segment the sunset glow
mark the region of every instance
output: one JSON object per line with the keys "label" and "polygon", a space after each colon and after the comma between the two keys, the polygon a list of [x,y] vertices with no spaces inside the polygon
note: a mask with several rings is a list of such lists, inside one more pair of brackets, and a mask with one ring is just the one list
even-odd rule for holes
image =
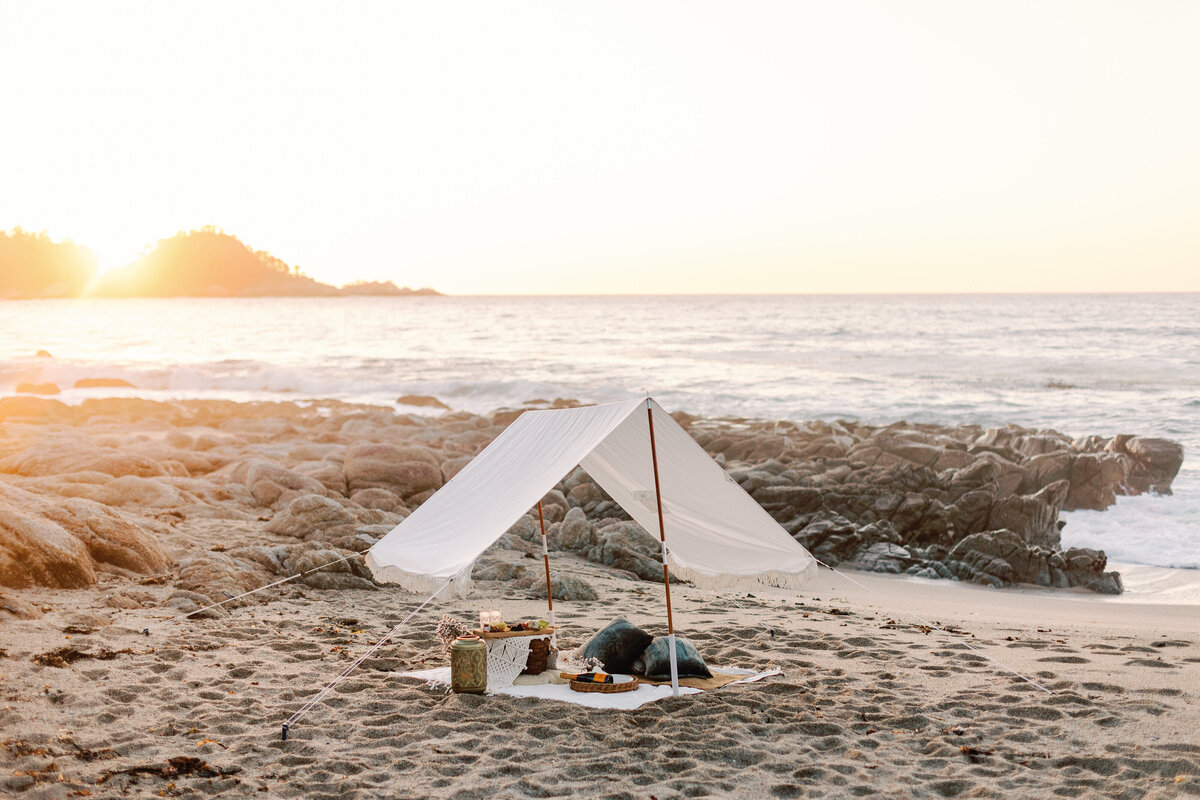
{"label": "sunset glow", "polygon": [[0,200],[0,229],[18,225],[90,246],[102,271],[127,263],[155,241],[181,230],[215,224],[322,281],[382,280],[458,293],[1141,291],[1200,290],[1200,154],[1196,3],[864,3],[606,4],[603,9],[555,4],[373,4],[333,10],[313,4],[169,4],[9,3],[0,8],[0,71],[11,77],[0,143],[8,157]]}

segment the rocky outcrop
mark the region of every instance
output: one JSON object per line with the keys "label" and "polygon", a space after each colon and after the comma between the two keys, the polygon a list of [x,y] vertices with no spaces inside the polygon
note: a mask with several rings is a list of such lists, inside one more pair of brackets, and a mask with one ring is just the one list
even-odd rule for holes
{"label": "rocky outcrop", "polygon": [[73,498],[50,502],[40,496],[0,483],[0,585],[15,587],[40,585],[63,588],[81,588],[96,583],[98,569],[103,566],[141,574],[159,574],[167,568],[168,559],[152,530],[117,511],[92,501]]}
{"label": "rocky outcrop", "polygon": [[1022,536],[1007,529],[970,535],[957,543],[946,556],[945,565],[960,579],[981,582],[996,586],[1010,586],[1019,583],[1028,583],[1059,588],[1082,586],[1102,593],[1117,594],[1123,589],[1118,573],[1104,571],[1107,559],[1103,553],[1092,549],[1073,548],[1063,551],[1055,551],[1029,544]]}
{"label": "rocky outcrop", "polygon": [[[337,553],[360,552],[370,547],[464,467],[526,409],[504,409],[485,416],[455,410],[428,417],[330,400],[310,404],[197,400],[157,402],[136,398],[96,398],[74,405],[29,395],[0,398],[0,585],[89,586],[101,571],[161,575],[171,567],[158,539],[181,524],[192,529],[172,545],[188,552],[175,574],[177,607],[239,593]],[[877,427],[847,421],[802,423],[700,418],[676,411],[675,418],[775,520],[822,561],[881,571],[1005,585],[1020,583],[1118,592],[1121,584],[1099,551],[1061,549],[1062,510],[1108,507],[1120,494],[1169,493],[1184,456],[1181,446],[1167,440],[1126,435],[1072,439],[1054,431],[899,423]],[[632,520],[583,469],[575,469],[540,500],[549,546],[650,582],[662,580],[661,543]],[[498,540],[494,549],[540,554],[542,528],[535,506]],[[308,583],[308,587],[365,587],[369,577],[354,560]],[[497,568],[484,579],[540,582],[540,572]],[[571,407],[577,400],[533,401],[529,408]],[[566,582],[563,591],[583,597],[588,591]],[[247,538],[226,542],[231,525]]]}
{"label": "rocky outcrop", "polygon": [[[691,420],[693,436],[730,471],[731,476],[810,551],[829,564],[848,560],[863,568],[1004,584],[1024,582],[1047,586],[1083,586],[1098,591],[1121,591],[1116,573],[1104,573],[1104,553],[1060,551],[1061,510],[1109,507],[1118,495],[1148,491],[1167,492],[1182,462],[1182,448],[1169,441],[1126,436],[1072,440],[1053,431],[1031,431],[1013,426],[984,430],[970,426],[948,427],[902,423],[878,428],[848,422],[772,423]],[[950,551],[965,541],[974,555],[951,564]],[[995,572],[975,563],[987,552],[996,557]],[[754,462],[754,456],[772,454],[766,461]]]}

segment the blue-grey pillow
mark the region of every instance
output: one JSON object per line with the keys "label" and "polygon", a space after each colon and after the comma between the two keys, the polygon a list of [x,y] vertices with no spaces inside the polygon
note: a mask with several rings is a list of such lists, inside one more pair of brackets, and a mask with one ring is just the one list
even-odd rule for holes
{"label": "blue-grey pillow", "polygon": [[633,661],[642,653],[653,640],[652,636],[623,618],[618,618],[590,638],[581,649],[580,654],[582,658],[598,658],[608,673],[628,674]]}
{"label": "blue-grey pillow", "polygon": [[[668,636],[655,637],[637,660],[635,667],[641,669],[641,673],[650,680],[663,681],[670,680],[670,652]],[[678,677],[711,678],[712,674],[704,662],[695,646],[682,637],[676,636],[676,650]]]}

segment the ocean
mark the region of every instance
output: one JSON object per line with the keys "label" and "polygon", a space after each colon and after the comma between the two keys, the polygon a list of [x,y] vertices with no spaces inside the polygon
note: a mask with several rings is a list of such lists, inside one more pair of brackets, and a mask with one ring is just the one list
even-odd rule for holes
{"label": "ocean", "polygon": [[[70,403],[92,396],[134,395],[154,398],[305,399],[323,397],[392,405],[403,394],[434,395],[452,407],[481,412],[538,398],[567,397],[597,403],[652,393],[669,411],[775,419],[855,419],[875,424],[901,420],[1051,428],[1070,435],[1132,433],[1173,439],[1185,445],[1185,461],[1172,496],[1124,497],[1109,511],[1065,513],[1064,545],[1102,548],[1117,563],[1200,569],[1200,294],[1148,295],[969,295],[464,297],[44,300],[0,302],[0,393],[12,393],[19,382],[51,382],[65,389],[57,398]],[[67,387],[82,378],[122,378],[138,389],[75,390]]]}

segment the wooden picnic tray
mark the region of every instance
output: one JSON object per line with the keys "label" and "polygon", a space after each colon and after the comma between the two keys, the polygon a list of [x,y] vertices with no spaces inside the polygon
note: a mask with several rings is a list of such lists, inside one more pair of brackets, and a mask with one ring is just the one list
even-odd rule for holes
{"label": "wooden picnic tray", "polygon": [[538,630],[516,631],[502,631],[496,632],[486,631],[479,629],[473,630],[472,634],[478,636],[482,639],[501,639],[513,637],[521,637],[551,635],[557,630],[553,627],[548,627]]}

